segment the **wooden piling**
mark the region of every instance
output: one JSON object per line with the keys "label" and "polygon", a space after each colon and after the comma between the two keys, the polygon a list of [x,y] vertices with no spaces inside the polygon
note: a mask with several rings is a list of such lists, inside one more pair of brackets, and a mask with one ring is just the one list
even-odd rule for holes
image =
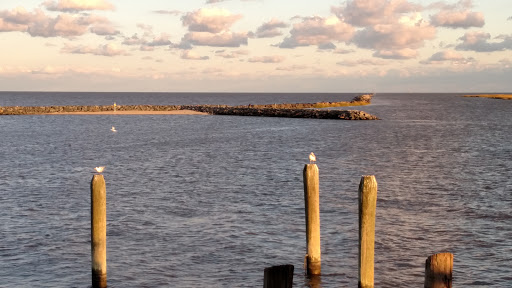
{"label": "wooden piling", "polygon": [[429,256],[426,260],[425,267],[425,277],[424,288],[452,288],[453,258],[453,253],[440,253]]}
{"label": "wooden piling", "polygon": [[316,164],[306,164],[303,171],[305,205],[306,227],[306,247],[307,251],[306,258],[306,267],[307,275],[321,275],[321,260],[320,237],[320,221],[319,198],[319,171]]}
{"label": "wooden piling", "polygon": [[92,272],[92,288],[103,288],[107,287],[107,276],[106,253],[106,187],[104,177],[100,173],[93,176],[91,183],[91,252],[92,260],[91,264]]}
{"label": "wooden piling", "polygon": [[287,264],[289,265],[272,266],[264,269],[264,288],[292,288],[294,267],[295,266]]}
{"label": "wooden piling", "polygon": [[370,175],[371,176],[362,176],[359,187],[359,282],[358,287],[363,288],[374,288],[374,253],[375,231],[375,220],[377,196],[377,183],[374,176]]}

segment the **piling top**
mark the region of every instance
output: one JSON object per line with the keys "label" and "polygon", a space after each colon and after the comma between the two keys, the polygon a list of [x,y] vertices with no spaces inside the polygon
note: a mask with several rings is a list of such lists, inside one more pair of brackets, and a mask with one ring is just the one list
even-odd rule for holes
{"label": "piling top", "polygon": [[104,183],[105,182],[104,177],[102,174],[94,174],[92,180],[90,181],[95,183],[102,182]]}

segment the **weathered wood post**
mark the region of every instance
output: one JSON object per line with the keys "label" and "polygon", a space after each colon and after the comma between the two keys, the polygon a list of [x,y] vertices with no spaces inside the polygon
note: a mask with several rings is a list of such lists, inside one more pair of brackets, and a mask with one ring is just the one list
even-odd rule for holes
{"label": "weathered wood post", "polygon": [[321,259],[320,236],[320,220],[319,197],[319,171],[316,164],[306,164],[303,171],[305,205],[306,227],[306,245],[307,253],[305,257],[305,267],[308,275],[321,275]]}
{"label": "weathered wood post", "polygon": [[429,256],[426,260],[425,269],[425,277],[424,288],[452,288],[453,257],[453,253],[440,253]]}
{"label": "weathered wood post", "polygon": [[375,220],[377,196],[377,183],[374,175],[362,176],[359,187],[359,280],[358,287],[363,288],[374,288],[374,253],[375,231]]}
{"label": "weathered wood post", "polygon": [[264,269],[264,288],[292,288],[294,267],[295,266],[287,264],[289,265],[272,266]]}
{"label": "weathered wood post", "polygon": [[107,287],[107,276],[106,253],[106,187],[103,175],[99,174],[95,174],[91,181],[91,252],[92,260],[91,264],[92,272],[92,288],[103,288]]}

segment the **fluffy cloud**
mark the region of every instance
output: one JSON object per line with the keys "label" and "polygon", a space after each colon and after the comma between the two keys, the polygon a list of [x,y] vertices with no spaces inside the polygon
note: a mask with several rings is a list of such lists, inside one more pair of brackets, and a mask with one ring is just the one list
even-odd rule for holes
{"label": "fluffy cloud", "polygon": [[386,59],[407,59],[416,58],[418,54],[417,50],[406,48],[402,49],[396,50],[381,50],[377,51],[372,55],[375,57]]}
{"label": "fluffy cloud", "polygon": [[358,47],[379,50],[392,50],[409,48],[410,49],[418,49],[424,45],[424,41],[434,39],[436,32],[435,27],[423,22],[422,16],[418,13],[410,16],[402,16],[396,23],[388,24],[380,24],[369,27],[362,30],[358,31],[354,37],[354,41]]}
{"label": "fluffy cloud", "polygon": [[66,44],[60,51],[64,53],[79,54],[89,54],[103,56],[110,56],[108,57],[123,55],[129,55],[124,50],[117,48],[117,46],[113,44],[100,45],[96,47],[87,46],[81,45],[75,46]]}
{"label": "fluffy cloud", "polygon": [[336,7],[332,7],[331,11],[346,22],[355,26],[363,27],[380,24],[389,24],[394,22],[398,15],[420,11],[422,11],[423,7],[417,4],[411,3],[405,0],[354,0],[352,1],[347,1],[344,6]]}
{"label": "fluffy cloud", "polygon": [[292,29],[290,32],[291,36],[286,38],[279,45],[280,48],[293,48],[301,46],[318,45],[326,44],[333,41],[349,41],[354,33],[354,28],[346,23],[342,22],[336,17],[325,18],[319,17],[312,17],[310,18],[306,18],[300,23],[294,24]]}
{"label": "fluffy cloud", "polygon": [[277,19],[274,18],[269,21],[264,23],[259,27],[257,28],[256,32],[252,32],[248,35],[251,37],[260,38],[270,38],[283,35],[282,34],[282,32],[278,29],[287,27],[289,26],[285,23]]}
{"label": "fluffy cloud", "polygon": [[441,11],[436,14],[431,16],[431,23],[436,26],[439,26],[451,28],[462,28],[479,27],[483,27],[485,23],[485,19],[483,13],[479,12],[463,11]]}
{"label": "fluffy cloud", "polygon": [[253,63],[257,62],[264,63],[279,63],[284,61],[285,57],[280,55],[276,55],[272,56],[268,56],[254,57],[249,58],[248,61]]}
{"label": "fluffy cloud", "polygon": [[34,37],[69,37],[80,36],[90,32],[99,35],[114,35],[119,33],[107,18],[94,15],[74,15],[62,14],[55,17],[47,16],[42,10],[37,9],[33,12],[29,12],[22,8],[17,8],[10,11],[5,10],[0,12],[0,31],[4,32],[17,31],[27,32]]}
{"label": "fluffy cloud", "polygon": [[47,9],[51,11],[74,12],[96,10],[114,10],[114,5],[104,0],[60,0],[56,1],[50,0],[46,1],[42,4]]}
{"label": "fluffy cloud", "polygon": [[200,32],[204,32],[217,33],[225,31],[228,31],[231,26],[237,21],[243,17],[240,15],[233,15],[228,11],[223,9],[215,8],[205,8],[189,13],[182,17],[182,22],[184,26],[188,26],[189,31]]}
{"label": "fluffy cloud", "polygon": [[148,46],[154,47],[157,46],[165,46],[170,45],[172,44],[170,40],[169,41],[170,35],[166,34],[167,33],[162,33],[160,36],[154,37],[152,41],[147,43],[144,43]]}
{"label": "fluffy cloud", "polygon": [[191,60],[208,60],[209,58],[209,56],[201,56],[194,52],[195,51],[188,50],[186,50],[182,52],[181,57],[182,59]]}
{"label": "fluffy cloud", "polygon": [[224,47],[239,47],[242,45],[248,45],[248,36],[244,33],[239,33],[227,32],[219,33],[215,34],[206,32],[189,32],[183,37],[182,42],[189,43],[193,45],[203,46]]}
{"label": "fluffy cloud", "polygon": [[491,52],[508,50],[512,50],[512,35],[501,35],[495,38],[500,42],[488,42],[491,38],[491,34],[481,31],[473,31],[463,34],[465,35],[458,39],[462,41],[462,43],[456,46],[456,50],[470,51],[483,52]]}

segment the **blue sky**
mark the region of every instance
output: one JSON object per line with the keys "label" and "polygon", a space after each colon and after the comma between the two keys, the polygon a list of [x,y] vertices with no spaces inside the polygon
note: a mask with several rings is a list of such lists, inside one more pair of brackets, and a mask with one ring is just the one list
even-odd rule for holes
{"label": "blue sky", "polygon": [[512,92],[512,14],[509,0],[471,1],[356,0],[340,1],[245,0],[141,1],[76,0],[3,1],[0,5],[0,32],[2,51],[0,55],[0,84],[3,91],[113,91],[228,92]]}

